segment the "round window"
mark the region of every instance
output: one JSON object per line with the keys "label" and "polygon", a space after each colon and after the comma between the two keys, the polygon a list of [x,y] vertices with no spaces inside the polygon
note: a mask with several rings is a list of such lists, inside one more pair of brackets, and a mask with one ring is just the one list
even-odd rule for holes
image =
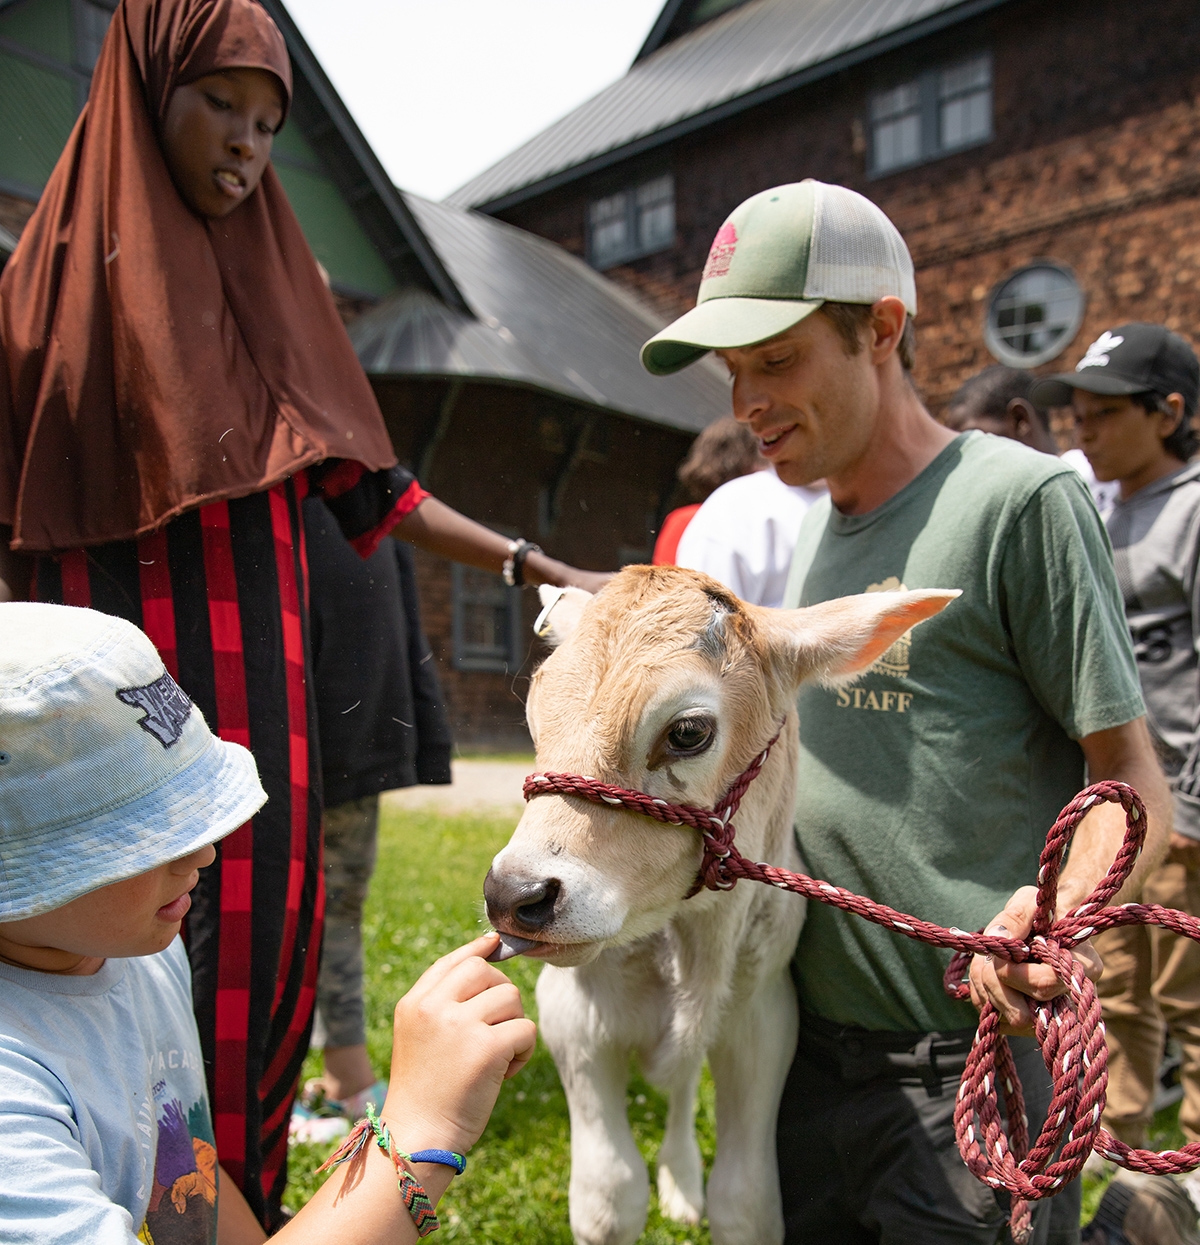
{"label": "round window", "polygon": [[1070,270],[1053,262],[1041,261],[1020,269],[1003,279],[993,291],[988,306],[985,324],[985,341],[989,350],[1002,364],[1021,368],[1031,368],[1051,360],[1063,352],[1075,337],[1083,320],[1085,301],[1083,293]]}

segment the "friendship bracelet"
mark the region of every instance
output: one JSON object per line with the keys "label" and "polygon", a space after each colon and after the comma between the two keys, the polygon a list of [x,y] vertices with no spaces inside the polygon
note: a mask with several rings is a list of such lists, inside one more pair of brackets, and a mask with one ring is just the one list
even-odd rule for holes
{"label": "friendship bracelet", "polygon": [[466,1169],[466,1158],[460,1153],[440,1149],[428,1149],[409,1154],[396,1147],[387,1124],[380,1120],[373,1105],[369,1102],[366,1107],[366,1117],[358,1122],[342,1144],[317,1170],[323,1172],[358,1157],[373,1138],[378,1146],[391,1159],[397,1174],[397,1187],[420,1238],[430,1235],[440,1227],[433,1205],[425,1190],[403,1166],[403,1162],[428,1162],[452,1167],[458,1175]]}

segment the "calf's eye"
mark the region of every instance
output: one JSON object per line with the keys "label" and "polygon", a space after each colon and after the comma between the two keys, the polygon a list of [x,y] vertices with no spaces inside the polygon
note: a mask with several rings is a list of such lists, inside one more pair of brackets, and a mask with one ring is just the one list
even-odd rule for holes
{"label": "calf's eye", "polygon": [[715,724],[707,718],[696,717],[681,719],[672,725],[667,734],[666,739],[668,750],[677,755],[696,755],[709,747],[713,740],[715,732]]}

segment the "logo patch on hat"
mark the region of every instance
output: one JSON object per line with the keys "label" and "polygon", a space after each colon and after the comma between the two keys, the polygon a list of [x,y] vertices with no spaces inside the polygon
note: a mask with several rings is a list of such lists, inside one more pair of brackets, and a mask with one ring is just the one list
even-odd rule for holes
{"label": "logo patch on hat", "polygon": [[146,686],[119,690],[115,693],[122,702],[144,711],[145,715],[137,724],[153,736],[167,749],[179,741],[192,709],[192,702],[167,672]]}
{"label": "logo patch on hat", "polygon": [[1106,330],[1100,337],[1089,346],[1084,357],[1076,366],[1075,371],[1079,372],[1091,367],[1107,367],[1110,361],[1109,353],[1124,342],[1124,337],[1113,334]]}
{"label": "logo patch on hat", "polygon": [[702,281],[727,275],[736,247],[738,239],[735,227],[731,222],[726,222],[715,236],[702,276]]}

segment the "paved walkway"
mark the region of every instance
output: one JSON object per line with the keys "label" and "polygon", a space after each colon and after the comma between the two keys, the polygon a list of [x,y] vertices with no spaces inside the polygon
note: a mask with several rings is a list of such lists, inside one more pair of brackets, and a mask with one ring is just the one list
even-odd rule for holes
{"label": "paved walkway", "polygon": [[531,758],[523,761],[495,761],[484,759],[453,760],[452,765],[453,783],[443,786],[419,786],[386,793],[384,797],[387,806],[412,809],[426,809],[449,813],[487,811],[516,812],[523,806],[522,789],[524,778],[535,767]]}

